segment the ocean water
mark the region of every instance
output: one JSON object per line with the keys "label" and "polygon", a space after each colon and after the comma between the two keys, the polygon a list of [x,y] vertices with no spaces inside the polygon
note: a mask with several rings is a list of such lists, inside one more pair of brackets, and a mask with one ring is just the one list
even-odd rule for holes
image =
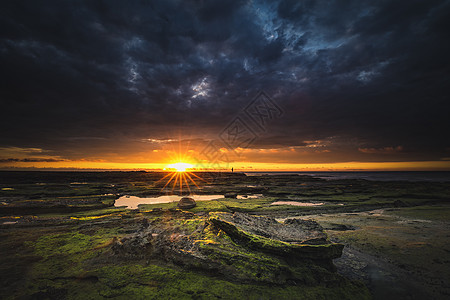
{"label": "ocean water", "polygon": [[353,179],[361,179],[373,181],[398,181],[421,182],[450,182],[450,172],[446,171],[388,171],[390,172],[382,171],[373,172],[365,171],[341,172],[333,172],[329,171],[327,172],[245,172],[245,174],[249,176],[276,175],[294,175],[294,174],[310,176],[323,179],[330,180]]}

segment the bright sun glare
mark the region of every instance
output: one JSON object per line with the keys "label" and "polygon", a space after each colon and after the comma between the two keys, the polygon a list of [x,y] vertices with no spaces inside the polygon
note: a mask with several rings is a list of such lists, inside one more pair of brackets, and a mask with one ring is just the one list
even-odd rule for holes
{"label": "bright sun glare", "polygon": [[178,172],[185,172],[187,168],[188,169],[193,167],[192,165],[188,163],[178,162],[179,163],[174,163],[167,166],[167,168],[174,169]]}

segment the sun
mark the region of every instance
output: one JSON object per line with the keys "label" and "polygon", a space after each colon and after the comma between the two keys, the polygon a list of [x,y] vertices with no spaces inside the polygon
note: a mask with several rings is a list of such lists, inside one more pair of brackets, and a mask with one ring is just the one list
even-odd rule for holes
{"label": "sun", "polygon": [[[182,147],[181,140],[178,144],[178,151],[175,149],[165,152],[171,157],[166,161],[174,163],[167,164],[163,171],[168,172],[163,177],[156,182],[156,184],[162,183],[161,192],[169,192],[167,188],[171,189],[171,193],[173,193],[175,189],[178,189],[177,193],[180,195],[187,194],[185,193],[191,194],[191,187],[195,187],[196,189],[200,189],[199,185],[195,182],[198,180],[205,182],[207,181],[196,174],[196,164],[187,163],[193,161],[192,156],[193,150],[189,150],[189,141],[186,147]],[[175,145],[171,144],[172,148]]]}
{"label": "sun", "polygon": [[196,188],[200,188],[196,182],[195,183],[195,178],[206,182],[206,181],[189,170],[195,167],[191,164],[182,162],[177,162],[179,163],[174,163],[167,165],[168,166],[162,170],[169,172],[164,176],[156,182],[166,182],[161,189],[161,191],[165,190],[167,186],[172,186],[172,193],[177,186],[179,187],[179,194],[182,195],[183,193],[183,187],[187,188],[187,193],[191,194],[190,184],[194,185]]}
{"label": "sun", "polygon": [[175,169],[177,173],[178,172],[184,172],[188,169],[192,168],[194,166],[190,164],[182,162],[180,162],[176,163],[170,164],[166,167],[170,169]]}

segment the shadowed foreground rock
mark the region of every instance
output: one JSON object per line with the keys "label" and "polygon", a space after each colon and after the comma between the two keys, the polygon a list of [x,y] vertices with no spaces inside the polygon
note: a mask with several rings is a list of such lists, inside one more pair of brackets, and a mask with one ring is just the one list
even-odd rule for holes
{"label": "shadowed foreground rock", "polygon": [[[345,279],[336,274],[332,259],[340,257],[342,253],[343,245],[330,243],[316,222],[309,221],[309,231],[295,222],[280,223],[271,218],[254,216],[241,213],[212,213],[207,216],[202,217],[189,213],[175,210],[164,212],[162,216],[147,223],[136,232],[113,243],[112,248],[113,255],[129,259],[142,259],[157,258],[172,263],[219,274],[226,278],[277,284],[302,284],[313,285],[325,283],[332,284],[337,284]],[[313,240],[321,240],[320,244],[312,244],[304,243]]]}
{"label": "shadowed foreground rock", "polygon": [[[236,213],[231,216],[224,214],[220,214],[219,217],[213,217],[209,219],[215,226],[227,233],[232,240],[249,248],[291,259],[309,259],[320,262],[321,265],[325,265],[328,269],[335,270],[331,260],[341,256],[344,245],[340,244],[333,244],[325,240],[326,236],[323,232],[313,231],[307,231],[300,227],[294,224],[282,224],[273,219],[265,217],[256,217],[247,215],[240,213]],[[311,245],[310,241],[314,241],[316,245]],[[283,242],[288,239],[291,243]],[[318,238],[309,238],[312,237],[321,236]],[[235,221],[234,225],[230,219]],[[248,231],[243,230],[247,227]],[[252,234],[251,231],[258,234]],[[255,227],[251,227],[252,223]],[[317,224],[313,221],[308,221]]]}
{"label": "shadowed foreground rock", "polygon": [[[0,295],[14,295],[6,299],[173,299],[369,299],[368,290],[361,284],[350,281],[334,272],[331,258],[340,255],[340,246],[326,242],[319,245],[303,244],[304,241],[323,237],[317,224],[310,222],[306,224],[281,224],[270,218],[253,217],[245,214],[215,213],[194,213],[177,209],[163,210],[157,209],[144,211],[133,210],[105,215],[92,215],[59,219],[59,224],[53,218],[21,220],[13,225],[3,225],[3,229],[11,232],[3,249],[2,264],[5,285],[0,288]],[[27,276],[24,280],[11,280],[11,275],[18,279],[23,273]],[[308,234],[301,226],[312,229]],[[13,292],[2,293],[6,288]],[[20,260],[15,257],[20,254]]]}
{"label": "shadowed foreground rock", "polygon": [[273,218],[261,216],[254,216],[237,212],[233,214],[214,213],[214,217],[231,223],[245,231],[257,235],[268,238],[296,244],[328,244],[327,237],[322,228],[317,222],[310,220],[292,219],[288,219],[283,223],[278,222]]}

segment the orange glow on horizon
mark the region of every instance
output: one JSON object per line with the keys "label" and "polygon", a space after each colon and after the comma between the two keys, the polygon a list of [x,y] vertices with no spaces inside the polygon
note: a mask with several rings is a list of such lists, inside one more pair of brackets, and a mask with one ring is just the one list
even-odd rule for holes
{"label": "orange glow on horizon", "polygon": [[[353,161],[330,163],[289,163],[278,159],[285,159],[284,154],[278,155],[271,160],[264,156],[261,159],[266,161],[258,161],[258,158],[240,157],[241,161],[219,162],[210,162],[197,158],[202,156],[196,147],[191,146],[189,142],[182,146],[181,143],[171,144],[169,148],[158,150],[157,154],[146,152],[140,152],[135,155],[106,157],[102,159],[62,159],[57,156],[36,155],[44,161],[7,161],[7,158],[18,152],[17,157],[28,158],[25,154],[15,148],[7,151],[0,156],[5,158],[4,162],[0,163],[0,170],[38,170],[42,169],[67,170],[132,170],[165,171],[191,172],[204,171],[231,171],[231,167],[238,172],[265,171],[310,171],[314,172],[321,171],[450,171],[450,158],[445,158],[441,160],[427,161],[368,162],[360,161]],[[24,150],[40,153],[44,150],[32,148]],[[221,149],[225,153],[228,149]]]}
{"label": "orange glow on horizon", "polygon": [[176,163],[173,163],[168,165],[167,168],[171,169],[175,169],[178,172],[184,172],[188,169],[192,169],[193,167],[193,165],[188,163],[180,162]]}
{"label": "orange glow on horizon", "polygon": [[[249,162],[236,162],[230,163],[229,168],[203,169],[194,164],[190,164],[194,167],[188,171],[230,171],[232,166],[235,171],[243,172],[254,171],[440,171],[450,171],[450,161],[412,161],[410,162],[351,162],[307,164],[273,163]],[[167,163],[122,163],[112,162],[79,160],[77,161],[45,162],[35,162],[31,163],[23,162],[17,162],[6,164],[2,164],[1,168],[5,170],[12,169],[28,168],[41,169],[85,169],[114,170],[147,170],[162,171],[168,167]]]}

